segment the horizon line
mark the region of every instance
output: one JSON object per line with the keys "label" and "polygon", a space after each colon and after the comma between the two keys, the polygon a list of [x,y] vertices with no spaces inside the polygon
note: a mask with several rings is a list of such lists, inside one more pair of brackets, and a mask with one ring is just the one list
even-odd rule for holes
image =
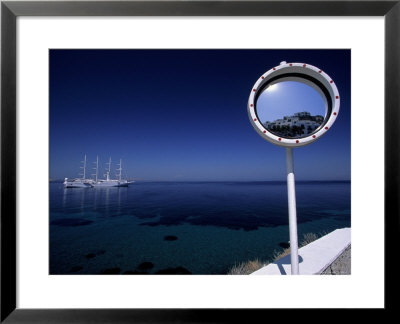
{"label": "horizon line", "polygon": [[[127,180],[132,180],[136,182],[286,182],[286,180],[160,180],[162,179],[157,180],[133,179],[129,179]],[[314,180],[296,179],[296,182],[351,182],[351,179],[326,179]],[[49,182],[65,181],[61,178],[49,178]]]}

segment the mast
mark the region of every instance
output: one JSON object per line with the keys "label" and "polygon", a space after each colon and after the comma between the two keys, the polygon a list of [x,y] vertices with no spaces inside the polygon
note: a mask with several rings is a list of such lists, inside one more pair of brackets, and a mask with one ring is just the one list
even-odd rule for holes
{"label": "mast", "polygon": [[120,182],[121,182],[122,174],[122,159],[120,159],[119,169],[118,167],[117,171],[119,171],[118,177]]}
{"label": "mast", "polygon": [[85,180],[86,176],[86,153],[84,156],[84,161],[82,161],[83,163],[83,167],[80,168],[83,168],[83,178],[81,179]]}
{"label": "mast", "polygon": [[108,182],[110,179],[109,177],[111,169],[111,158],[110,156],[109,161],[107,164],[108,164],[108,169],[106,177],[107,176],[106,180],[107,179]]}
{"label": "mast", "polygon": [[95,175],[95,181],[97,184],[98,180],[98,155],[96,160],[97,161],[92,163],[96,163],[96,168],[92,168],[96,170],[96,173],[92,175]]}

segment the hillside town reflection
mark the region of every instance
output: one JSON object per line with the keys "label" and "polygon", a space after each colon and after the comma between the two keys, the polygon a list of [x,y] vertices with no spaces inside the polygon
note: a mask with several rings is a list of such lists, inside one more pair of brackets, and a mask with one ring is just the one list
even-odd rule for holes
{"label": "hillside town reflection", "polygon": [[326,114],[326,99],[318,88],[310,83],[301,82],[293,80],[283,80],[285,81],[276,82],[268,86],[260,95],[257,99],[256,108],[258,118],[266,130],[277,136],[287,138],[299,138],[308,136],[314,133],[323,125]]}
{"label": "hillside town reflection", "polygon": [[308,112],[304,111],[302,112],[298,112],[291,116],[284,116],[283,118],[272,121],[266,121],[264,124],[265,128],[275,135],[287,138],[293,138],[302,137],[311,134],[317,130],[324,121],[324,117],[320,115],[313,116]]}

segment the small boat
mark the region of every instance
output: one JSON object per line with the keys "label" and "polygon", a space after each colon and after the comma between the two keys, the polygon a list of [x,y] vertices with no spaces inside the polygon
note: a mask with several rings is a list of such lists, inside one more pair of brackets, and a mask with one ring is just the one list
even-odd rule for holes
{"label": "small boat", "polygon": [[64,188],[88,188],[93,187],[93,186],[90,179],[86,179],[86,155],[85,153],[84,160],[83,162],[82,160],[83,165],[84,166],[80,168],[83,168],[83,177],[81,178],[70,179],[70,180],[67,178],[64,179]]}

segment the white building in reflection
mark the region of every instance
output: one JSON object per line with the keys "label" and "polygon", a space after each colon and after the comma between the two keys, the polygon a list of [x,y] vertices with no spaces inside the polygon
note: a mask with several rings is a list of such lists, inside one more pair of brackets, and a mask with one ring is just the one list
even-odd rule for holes
{"label": "white building in reflection", "polygon": [[284,116],[283,119],[278,119],[272,122],[266,121],[264,124],[265,128],[273,132],[278,133],[282,135],[289,135],[293,136],[300,135],[306,135],[311,133],[315,131],[324,121],[324,117],[320,115],[313,116],[308,112],[304,111],[302,112],[298,112],[291,116]]}

